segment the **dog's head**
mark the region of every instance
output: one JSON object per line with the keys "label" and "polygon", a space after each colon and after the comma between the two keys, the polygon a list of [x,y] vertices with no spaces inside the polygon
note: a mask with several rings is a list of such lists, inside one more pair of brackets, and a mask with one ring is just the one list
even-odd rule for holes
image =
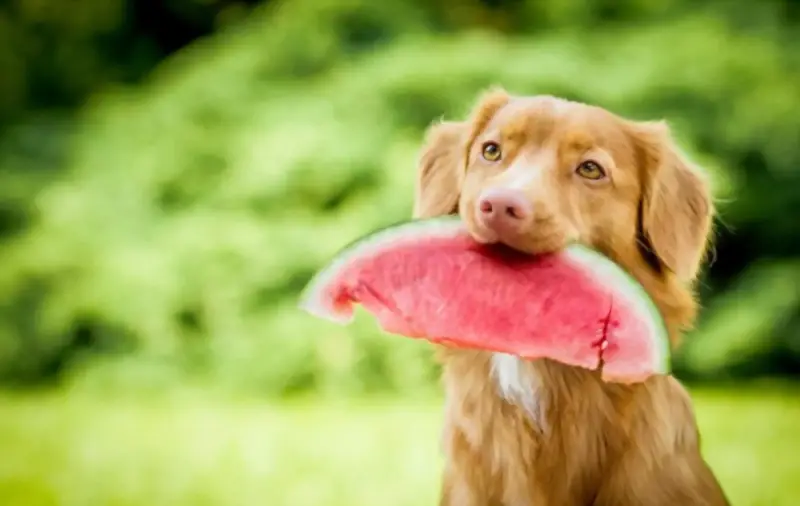
{"label": "dog's head", "polygon": [[459,213],[476,240],[486,243],[500,242],[518,250],[535,254],[557,251],[575,240],[593,247],[612,257],[642,282],[661,309],[673,333],[692,322],[695,312],[690,287],[700,268],[709,237],[713,210],[707,183],[678,150],[664,122],[638,122],[624,119],[603,109],[547,96],[513,97],[497,89],[484,95],[466,121],[438,123],[430,128],[420,160],[414,215],[422,217]]}

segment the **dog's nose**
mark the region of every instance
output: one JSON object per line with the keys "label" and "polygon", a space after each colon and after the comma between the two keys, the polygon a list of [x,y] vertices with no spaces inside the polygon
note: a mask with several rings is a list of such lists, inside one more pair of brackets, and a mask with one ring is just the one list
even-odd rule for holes
{"label": "dog's nose", "polygon": [[532,207],[528,200],[522,192],[518,190],[503,188],[491,188],[484,191],[478,199],[478,217],[485,226],[492,229],[511,230],[518,228],[526,222],[532,213]]}

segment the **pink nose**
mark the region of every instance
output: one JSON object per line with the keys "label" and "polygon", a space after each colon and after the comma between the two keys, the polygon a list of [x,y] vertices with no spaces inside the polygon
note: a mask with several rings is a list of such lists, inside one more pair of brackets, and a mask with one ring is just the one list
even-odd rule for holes
{"label": "pink nose", "polygon": [[519,227],[528,220],[532,213],[532,207],[528,200],[521,191],[504,188],[491,188],[483,192],[478,199],[479,218],[487,228],[498,229],[513,229]]}

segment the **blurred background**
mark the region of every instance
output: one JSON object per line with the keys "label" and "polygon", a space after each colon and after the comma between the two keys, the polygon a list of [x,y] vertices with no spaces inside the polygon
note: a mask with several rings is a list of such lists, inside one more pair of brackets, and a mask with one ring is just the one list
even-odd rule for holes
{"label": "blurred background", "polygon": [[6,0],[0,4],[0,502],[3,506],[356,505],[406,506],[436,503],[441,463],[439,454],[440,394],[427,344],[381,335],[367,316],[344,328],[316,321],[295,309],[297,294],[312,273],[340,247],[374,228],[410,217],[415,161],[424,129],[433,119],[463,116],[479,91],[497,83],[518,94],[546,93],[593,103],[637,119],[668,119],[682,145],[709,170],[720,206],[715,255],[701,282],[703,316],[676,360],[676,375],[692,388],[707,458],[736,505],[797,506],[800,488],[800,225],[800,2],[793,0],[266,0],[102,0],[68,1]]}

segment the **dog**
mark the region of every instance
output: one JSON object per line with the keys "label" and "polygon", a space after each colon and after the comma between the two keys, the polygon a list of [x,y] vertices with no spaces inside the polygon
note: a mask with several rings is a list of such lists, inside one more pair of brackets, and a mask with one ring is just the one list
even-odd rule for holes
{"label": "dog", "polygon": [[[664,317],[673,346],[679,343],[680,334],[693,324],[697,308],[692,288],[709,246],[714,210],[707,181],[677,148],[667,123],[629,120],[602,108],[549,96],[516,96],[496,87],[485,92],[465,121],[440,121],[430,126],[419,157],[414,213],[418,218],[457,213],[478,242],[499,243],[533,255],[556,251],[575,241],[592,246],[619,263],[645,287]],[[655,376],[634,385],[604,383],[596,371],[571,367],[545,359],[529,361],[498,353],[437,347],[446,401],[443,446],[445,460],[439,506],[721,506],[729,504],[720,484],[701,455],[699,434],[689,394],[673,376]]]}

